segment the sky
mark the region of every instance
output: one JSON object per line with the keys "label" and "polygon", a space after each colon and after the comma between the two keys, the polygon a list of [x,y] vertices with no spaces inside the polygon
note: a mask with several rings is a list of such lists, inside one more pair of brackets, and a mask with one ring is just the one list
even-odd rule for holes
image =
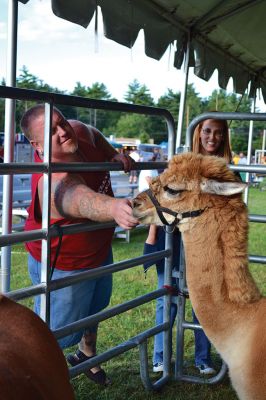
{"label": "sky", "polygon": [[[169,87],[175,92],[181,91],[184,78],[183,72],[173,67],[173,61],[174,51],[168,49],[160,61],[154,60],[145,56],[143,35],[141,31],[132,50],[105,38],[102,31],[101,16],[99,12],[99,29],[97,38],[94,33],[94,25],[92,21],[87,29],[59,18],[52,13],[50,0],[31,0],[26,5],[19,3],[18,47],[17,56],[17,76],[24,64],[30,73],[41,79],[46,83],[61,90],[72,91],[78,81],[85,86],[90,86],[96,82],[104,83],[111,95],[119,101],[124,101],[124,96],[128,88],[129,83],[136,79],[142,84],[146,85],[155,101],[166,92]],[[1,4],[0,25],[0,79],[6,77],[7,63],[6,57],[7,43],[7,34],[8,0],[0,0]],[[188,82],[194,84],[196,90],[201,97],[208,97],[218,87],[216,71],[208,83],[196,77],[191,68]],[[229,80],[228,92],[232,91]]]}

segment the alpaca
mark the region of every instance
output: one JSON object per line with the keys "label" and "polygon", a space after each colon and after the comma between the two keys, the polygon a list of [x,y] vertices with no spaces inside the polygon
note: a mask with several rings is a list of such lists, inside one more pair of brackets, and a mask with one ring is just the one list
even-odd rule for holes
{"label": "alpaca", "polygon": [[24,400],[74,400],[73,390],[69,380],[69,375],[67,365],[63,354],[52,333],[44,322],[35,314],[27,308],[15,302],[0,294],[0,389],[0,400],[13,400],[17,399]]}
{"label": "alpaca", "polygon": [[133,201],[133,213],[141,223],[162,225],[166,224],[177,225],[182,233],[185,251],[188,287],[192,304],[196,314],[207,335],[228,366],[232,384],[240,400],[266,400],[266,298],[261,295],[248,269],[247,243],[248,227],[248,216],[246,206],[242,200],[241,193],[246,186],[227,167],[225,162],[222,158],[185,153],[173,157],[165,171],[151,181],[150,189],[139,194]]}

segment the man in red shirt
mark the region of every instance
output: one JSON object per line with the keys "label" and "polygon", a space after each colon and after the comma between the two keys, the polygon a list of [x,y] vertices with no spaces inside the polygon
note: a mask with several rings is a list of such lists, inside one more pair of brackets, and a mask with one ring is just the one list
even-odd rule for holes
{"label": "man in red shirt", "polygon": [[[114,199],[112,190],[109,172],[103,171],[74,173],[70,172],[53,173],[51,180],[51,224],[64,225],[91,220],[101,222],[114,221],[124,229],[131,229],[139,223],[132,215],[131,202],[127,199]],[[52,119],[52,148],[51,161],[55,163],[116,161],[123,163],[126,173],[134,164],[130,157],[118,153],[108,142],[98,130],[75,120],[68,121],[58,109],[54,108]],[[111,243],[113,234],[113,227],[91,232],[83,232],[72,235],[63,235],[59,255],[55,256],[60,238],[51,238],[51,264],[56,260],[52,279],[59,279],[89,269],[112,263]],[[54,330],[77,320],[99,312],[109,304],[112,286],[112,277],[110,275],[99,278],[88,280],[51,292],[50,327]],[[45,120],[43,104],[39,104],[28,110],[22,118],[21,123],[22,130],[35,150],[35,162],[42,162],[44,147],[44,130]],[[96,351],[97,326],[89,327],[85,332],[79,331],[58,340],[62,349],[79,343],[79,348],[76,353],[68,356],[68,360],[71,365],[76,365],[94,356]],[[41,229],[42,220],[43,174],[32,174],[32,200],[29,210],[29,215],[25,225],[25,230]],[[35,241],[25,244],[29,254],[29,271],[33,284],[41,283],[41,241]],[[103,369],[96,367],[86,371],[86,375],[95,382],[104,385],[109,382]],[[35,297],[35,312],[40,314],[40,297]]]}

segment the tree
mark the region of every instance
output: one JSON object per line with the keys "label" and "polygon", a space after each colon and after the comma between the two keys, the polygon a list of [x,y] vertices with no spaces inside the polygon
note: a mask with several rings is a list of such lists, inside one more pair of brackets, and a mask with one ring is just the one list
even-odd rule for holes
{"label": "tree", "polygon": [[187,128],[190,122],[198,115],[202,113],[202,100],[199,96],[199,95],[196,91],[193,84],[188,84],[187,89],[186,101],[185,114],[185,125],[184,123],[185,128]]}
{"label": "tree", "polygon": [[[79,119],[86,123],[94,125],[105,134],[109,136],[111,133],[115,135],[133,137],[139,138],[142,142],[146,142],[152,138],[158,144],[167,140],[167,127],[164,119],[160,117],[139,115],[139,114],[128,114],[116,111],[98,110],[59,105],[58,107],[68,119]],[[251,99],[246,95],[240,96],[233,93],[228,94],[222,89],[214,90],[210,96],[206,98],[200,98],[193,85],[189,84],[187,88],[187,93],[184,122],[183,139],[187,125],[195,116],[205,111],[215,110],[233,112],[237,111],[242,112],[250,112],[251,106]],[[124,98],[128,103],[133,104],[149,106],[156,106],[167,109],[173,115],[176,126],[177,126],[180,103],[180,93],[168,89],[166,93],[159,98],[157,104],[154,101],[147,86],[141,84],[135,79],[129,86]],[[31,89],[41,91],[59,93],[67,93],[51,86],[30,72],[26,66],[23,66],[17,79],[17,86],[20,88]],[[232,147],[235,152],[247,151],[249,127],[249,121],[234,121],[229,121]],[[77,82],[72,95],[101,100],[118,101],[112,96],[103,83],[95,82],[89,87]],[[16,131],[20,132],[19,122],[23,113],[30,107],[36,103],[35,101],[16,101]],[[254,122],[253,149],[261,148],[262,138],[261,133],[265,127],[265,122]],[[4,99],[0,99],[0,131],[4,131],[5,103]],[[2,78],[1,85],[6,85],[6,81]]]}
{"label": "tree", "polygon": [[[41,79],[34,75],[30,73],[26,66],[23,66],[19,75],[17,78],[17,87],[19,88],[35,90],[46,92],[63,93],[64,92],[55,87],[53,87],[45,83]],[[16,101],[16,131],[19,132],[20,128],[19,122],[21,118],[25,111],[37,103],[35,101],[24,100],[26,101]]]}
{"label": "tree", "polygon": [[131,83],[129,85],[128,90],[125,95],[124,98],[127,102],[132,104],[150,106],[154,106],[154,101],[150,94],[150,90],[148,89],[146,85],[141,85],[136,79]]}
{"label": "tree", "polygon": [[[114,129],[115,133],[120,137],[134,137],[139,139],[143,142],[147,142],[153,136],[152,121],[152,117],[146,116],[132,113],[134,114],[125,114],[121,115]],[[135,79],[133,82],[129,84],[128,91],[124,97],[127,102],[132,104],[150,106],[154,106],[154,101],[149,92],[149,90],[146,85],[142,85]]]}
{"label": "tree", "polygon": [[[185,133],[188,125],[194,117],[202,112],[202,106],[201,99],[196,92],[193,84],[190,84],[187,86],[186,103],[183,128],[182,136],[183,144],[185,140]],[[178,124],[178,120],[180,104],[180,92],[174,92],[169,88],[167,93],[159,98],[158,103],[159,107],[165,108],[170,111],[174,118],[175,123],[176,127]],[[166,140],[164,133],[164,139],[161,140]],[[164,127],[165,130],[165,124]]]}
{"label": "tree", "polygon": [[[111,111],[102,110],[87,108],[78,108],[77,111],[76,118],[79,119],[85,123],[87,123],[96,127],[101,131],[105,133],[110,133],[110,127],[115,126],[121,114],[122,113]],[[72,93],[72,95],[84,97],[93,99],[102,100],[117,101],[108,91],[106,86],[102,83],[97,82],[93,83],[91,87],[82,86],[80,82],[77,82],[75,87]]]}
{"label": "tree", "polygon": [[173,90],[169,89],[168,89],[166,93],[158,99],[158,104],[157,102],[158,107],[164,108],[168,110],[173,116],[176,124],[177,126],[178,117],[180,102],[180,92],[173,92]]}
{"label": "tree", "polygon": [[148,132],[150,131],[150,120],[148,116],[144,116],[136,114],[126,114],[121,116],[116,126],[116,136],[119,137],[136,138],[140,139],[140,141],[145,143],[149,141],[150,136]]}

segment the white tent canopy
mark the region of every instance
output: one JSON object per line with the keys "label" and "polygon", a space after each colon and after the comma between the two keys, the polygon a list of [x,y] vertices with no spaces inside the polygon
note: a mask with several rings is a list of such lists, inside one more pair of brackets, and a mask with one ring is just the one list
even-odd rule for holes
{"label": "white tent canopy", "polygon": [[[189,40],[190,44],[189,66],[194,67],[194,73],[199,77],[207,81],[216,68],[218,72],[218,81],[221,88],[225,89],[231,76],[233,80],[234,91],[242,94],[249,86],[249,95],[254,97],[257,89],[261,88],[264,100],[266,101],[266,29],[265,25],[266,5],[266,0],[123,0],[51,0],[52,10],[59,17],[87,27],[99,5],[101,9],[106,37],[128,47],[132,47],[141,29],[143,29],[145,37],[145,51],[146,55],[155,59],[160,59],[169,45],[175,45],[175,59],[174,63],[177,68],[181,67]],[[19,0],[24,4],[30,0]]]}

